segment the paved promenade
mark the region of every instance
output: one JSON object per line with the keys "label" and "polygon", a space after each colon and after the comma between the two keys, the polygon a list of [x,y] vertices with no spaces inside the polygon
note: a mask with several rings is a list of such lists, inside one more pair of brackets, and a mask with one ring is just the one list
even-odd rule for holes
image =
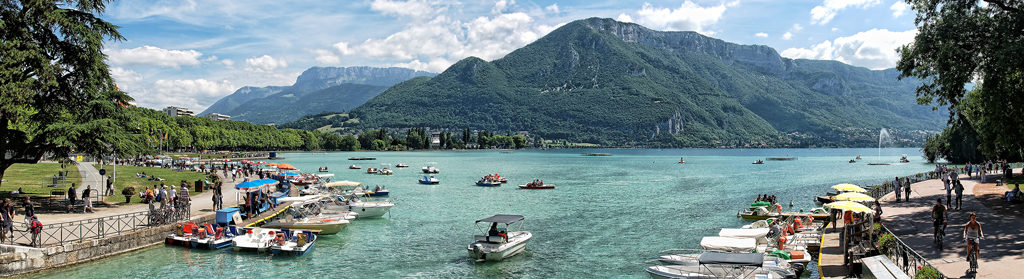
{"label": "paved promenade", "polygon": [[[149,209],[147,204],[117,205],[110,207],[101,206],[98,201],[94,205],[95,212],[91,213],[62,213],[36,214],[42,223],[47,224],[72,221],[145,211]],[[208,190],[197,195],[192,193],[192,197],[191,215],[195,216],[213,211],[212,191]],[[100,176],[97,169],[90,163],[78,163],[78,167],[83,179],[82,184],[78,188],[80,193],[84,190],[86,185],[92,185],[94,189],[101,184]],[[230,181],[224,180],[222,184],[223,199],[225,208],[237,206],[236,197],[237,190],[233,186],[243,181],[243,178],[237,177],[235,181]],[[219,170],[217,174],[222,174]],[[137,196],[132,199],[137,199]]]}
{"label": "paved promenade", "polygon": [[[961,181],[965,188],[961,210],[950,210],[944,248],[940,249],[933,243],[932,236],[931,209],[937,198],[946,199],[943,183],[937,179],[912,184],[911,202],[896,203],[892,193],[882,198],[883,212],[883,222],[902,240],[920,254],[945,275],[952,278],[1021,278],[1024,271],[1024,217],[1017,215],[994,211],[981,203],[975,196],[975,188],[991,188],[990,185],[979,185],[980,180],[968,180],[967,175],[961,175]],[[978,274],[967,274],[968,265],[966,258],[966,245],[962,235],[964,226],[969,220],[968,212],[976,211],[985,236],[981,241]],[[994,175],[988,177],[990,182],[995,180]]]}

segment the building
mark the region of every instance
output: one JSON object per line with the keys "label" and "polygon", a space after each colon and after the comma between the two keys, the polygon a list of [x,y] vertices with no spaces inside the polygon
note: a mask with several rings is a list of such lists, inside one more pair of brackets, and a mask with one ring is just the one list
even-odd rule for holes
{"label": "building", "polygon": [[212,112],[204,115],[204,117],[212,119],[216,121],[229,120],[230,120],[230,116],[228,115],[221,114],[217,113],[212,113]]}
{"label": "building", "polygon": [[194,112],[185,108],[181,107],[169,106],[162,110],[164,112],[170,116],[174,117],[179,116],[195,116]]}

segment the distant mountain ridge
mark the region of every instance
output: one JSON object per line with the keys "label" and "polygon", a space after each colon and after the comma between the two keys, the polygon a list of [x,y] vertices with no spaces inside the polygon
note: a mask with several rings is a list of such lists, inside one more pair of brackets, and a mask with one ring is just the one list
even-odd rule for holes
{"label": "distant mountain ridge", "polygon": [[432,73],[397,67],[382,68],[358,66],[360,67],[312,67],[301,73],[292,86],[243,87],[232,94],[221,99],[199,114],[202,115],[212,112],[231,115],[233,120],[239,120],[258,124],[283,123],[295,120],[304,115],[332,111],[345,111],[360,105],[392,85],[416,77],[437,75]]}
{"label": "distant mountain ridge", "polygon": [[741,146],[868,145],[881,127],[916,135],[941,128],[945,117],[940,111],[917,105],[914,91],[919,81],[911,79],[898,80],[895,69],[873,70],[847,65],[840,62],[784,58],[768,46],[734,44],[692,32],[664,32],[651,30],[637,24],[618,22],[610,19],[590,18],[569,23],[528,45],[492,62],[473,57],[461,60],[433,78],[415,78],[398,84],[351,111],[349,116],[358,120],[331,124],[354,129],[420,127],[451,129],[471,128],[504,131],[526,131],[543,138],[614,145],[705,146]]}

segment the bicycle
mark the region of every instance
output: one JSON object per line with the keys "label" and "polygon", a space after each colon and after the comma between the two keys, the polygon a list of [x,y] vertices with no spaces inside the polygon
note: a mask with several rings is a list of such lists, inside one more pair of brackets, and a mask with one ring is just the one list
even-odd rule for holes
{"label": "bicycle", "polygon": [[977,254],[979,250],[978,243],[971,239],[967,239],[968,242],[972,243],[973,248],[968,253],[967,259],[969,263],[969,267],[967,271],[969,273],[977,273],[978,264],[977,259]]}
{"label": "bicycle", "polygon": [[945,237],[944,226],[940,230],[939,226],[941,225],[936,225],[934,226],[933,237],[933,242],[937,245],[939,249],[942,249],[943,245],[944,235]]}

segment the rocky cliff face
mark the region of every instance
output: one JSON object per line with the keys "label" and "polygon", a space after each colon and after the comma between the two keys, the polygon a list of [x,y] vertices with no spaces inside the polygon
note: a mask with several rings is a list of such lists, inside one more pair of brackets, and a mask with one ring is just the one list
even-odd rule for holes
{"label": "rocky cliff face", "polygon": [[409,79],[420,76],[431,76],[436,75],[432,73],[403,68],[394,67],[384,68],[358,66],[356,67],[312,67],[303,72],[297,79],[291,90],[299,95],[321,89],[345,83],[359,84],[379,86],[390,86]]}

